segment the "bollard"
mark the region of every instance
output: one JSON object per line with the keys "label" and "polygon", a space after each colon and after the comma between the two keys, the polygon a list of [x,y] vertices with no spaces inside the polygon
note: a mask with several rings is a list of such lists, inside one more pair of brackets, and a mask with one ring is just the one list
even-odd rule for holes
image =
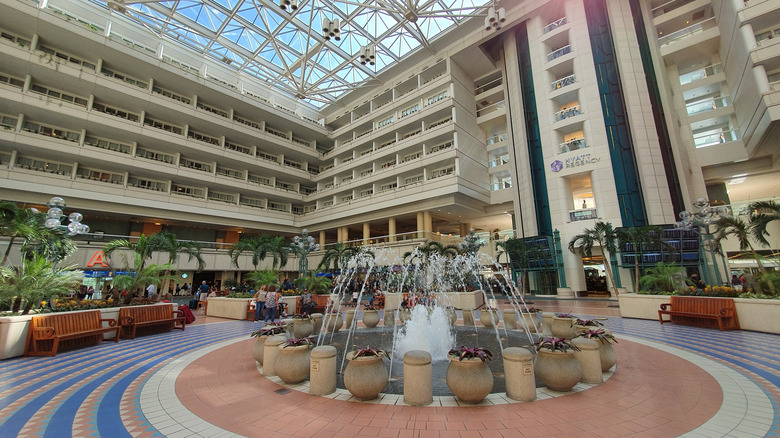
{"label": "bollard", "polygon": [[542,312],[542,324],[543,328],[542,332],[543,336],[549,337],[553,335],[551,330],[553,318],[556,314],[553,312]]}
{"label": "bollard", "polygon": [[503,314],[504,328],[508,330],[513,330],[517,329],[516,316],[515,311],[512,307],[512,309],[503,309]]}
{"label": "bollard", "polygon": [[346,316],[345,327],[347,330],[351,330],[356,311],[356,310],[352,309],[350,310],[346,310]]}
{"label": "bollard", "polygon": [[321,313],[312,313],[311,316],[312,317],[313,333],[311,333],[315,336],[319,335],[320,332],[322,327],[323,314]]}
{"label": "bollard", "polygon": [[416,406],[424,406],[433,403],[432,386],[432,360],[431,356],[428,352],[420,350],[412,350],[405,353],[403,359],[404,363],[403,374],[404,402],[409,405]]}
{"label": "bollard", "polygon": [[278,346],[286,341],[286,337],[283,335],[277,335],[270,337],[266,340],[264,350],[263,375],[267,377],[272,376],[276,376],[275,367],[275,361],[279,354],[279,350]]}
{"label": "bollard", "polygon": [[591,384],[599,384],[603,382],[602,368],[599,350],[599,344],[596,340],[579,337],[572,340],[571,343],[580,349],[580,351],[574,351],[574,356],[579,363],[582,370],[582,375],[581,382]]}
{"label": "bollard", "polygon": [[335,392],[336,388],[336,373],[337,371],[336,348],[332,346],[326,345],[317,347],[311,351],[310,378],[310,386],[309,393],[313,395],[326,395]]}
{"label": "bollard", "polygon": [[533,354],[529,351],[523,348],[515,347],[510,347],[503,350],[503,360],[505,376],[506,394],[510,399],[521,401],[532,401],[536,399],[536,388],[533,361]]}
{"label": "bollard", "polygon": [[475,326],[474,318],[472,309],[463,309],[463,325],[466,326]]}
{"label": "bollard", "polygon": [[390,309],[386,308],[383,310],[384,316],[384,326],[393,326],[394,324],[395,313],[395,309]]}

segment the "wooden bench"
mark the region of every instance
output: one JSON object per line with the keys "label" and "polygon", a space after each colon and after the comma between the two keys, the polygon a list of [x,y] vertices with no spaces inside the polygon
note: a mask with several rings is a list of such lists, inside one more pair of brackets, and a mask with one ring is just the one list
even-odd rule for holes
{"label": "wooden bench", "polygon": [[[316,295],[314,293],[311,298],[315,305],[311,313],[324,313],[327,307],[329,296],[329,294]],[[296,309],[301,309],[302,301],[302,297],[298,297],[296,304]]]}
{"label": "wooden bench", "polygon": [[[37,315],[33,316],[30,323],[24,356],[56,356],[59,346],[68,347],[79,347],[87,345],[98,345],[104,338],[103,333],[115,332],[115,337],[111,340],[118,342],[121,328],[115,319],[101,319],[101,312],[97,310]],[[109,327],[103,327],[102,322],[107,322]]]}
{"label": "wooden bench", "polygon": [[121,329],[121,334],[123,338],[135,338],[138,327],[162,326],[168,330],[175,328],[184,330],[186,325],[186,319],[182,311],[174,310],[172,305],[150,305],[148,306],[133,306],[120,308],[119,318]]}
{"label": "wooden bench", "polygon": [[[738,318],[734,302],[731,298],[717,298],[682,296],[671,296],[671,303],[661,304],[658,314],[660,323],[671,322],[702,327],[715,327],[715,322],[721,331],[728,329],[740,329]],[[663,320],[663,315],[670,315],[670,321]]]}

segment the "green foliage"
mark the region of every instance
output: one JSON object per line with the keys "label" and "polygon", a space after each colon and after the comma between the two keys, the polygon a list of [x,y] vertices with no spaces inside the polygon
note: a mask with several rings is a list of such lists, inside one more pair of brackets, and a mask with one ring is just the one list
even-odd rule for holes
{"label": "green foliage", "polygon": [[9,237],[9,241],[1,264],[6,264],[16,238],[23,239],[21,250],[23,257],[32,260],[35,255],[42,255],[45,259],[55,262],[60,262],[76,251],[76,246],[66,232],[60,229],[50,229],[45,226],[46,214],[32,209],[19,208],[15,203],[8,201],[0,201],[0,236]]}
{"label": "green foliage", "polygon": [[583,337],[589,339],[597,339],[607,344],[617,343],[616,338],[612,334],[607,332],[601,328],[596,329],[590,329],[587,331],[578,333],[575,337]]}
{"label": "green foliage", "polygon": [[749,222],[750,232],[751,236],[762,245],[768,247],[770,244],[766,237],[768,237],[767,227],[771,223],[780,219],[780,203],[773,201],[761,201],[750,204],[750,208],[752,211]]}
{"label": "green foliage", "polygon": [[390,359],[390,356],[388,352],[377,347],[373,347],[369,346],[363,347],[354,346],[355,350],[353,354],[352,359],[363,357],[377,357],[384,356]]}
{"label": "green foliage", "polygon": [[34,255],[29,259],[23,259],[19,267],[5,266],[0,267],[0,299],[14,303],[12,311],[17,312],[23,308],[22,314],[27,314],[33,307],[37,306],[47,296],[67,294],[71,290],[79,286],[83,275],[82,271],[75,270],[73,266],[57,269],[53,262],[40,255]]}
{"label": "green foliage", "polygon": [[476,254],[485,244],[484,240],[481,237],[477,236],[475,230],[471,229],[469,234],[465,236],[463,240],[460,244],[460,249],[462,253],[472,255]]}
{"label": "green foliage", "polygon": [[685,279],[685,268],[671,264],[662,262],[658,262],[654,267],[647,269],[645,275],[640,277],[639,284],[641,289],[650,292],[672,292],[678,289],[679,285],[675,283],[674,279],[677,278]]}
{"label": "green foliage", "polygon": [[248,292],[236,292],[228,294],[224,297],[229,298],[244,298],[244,299],[253,297],[253,294]]}
{"label": "green foliage", "polygon": [[595,246],[600,246],[604,259],[604,264],[607,275],[614,290],[617,291],[617,288],[612,271],[610,260],[610,255],[615,254],[617,250],[617,234],[609,222],[597,221],[592,229],[585,229],[583,233],[575,235],[568,244],[568,248],[572,253],[579,254],[585,257],[592,257],[592,251]]}
{"label": "green foliage", "polygon": [[325,294],[330,292],[333,283],[330,278],[323,276],[317,276],[312,273],[295,279],[294,283],[296,286],[313,294]]}
{"label": "green foliage", "polygon": [[246,280],[255,283],[255,288],[259,289],[262,286],[268,286],[276,284],[279,282],[279,275],[277,271],[269,270],[263,270],[261,271],[254,271],[249,273],[244,276]]}
{"label": "green foliage", "polygon": [[238,259],[242,253],[249,253],[252,264],[256,271],[258,266],[266,257],[271,256],[273,260],[272,265],[272,269],[283,268],[287,263],[290,252],[289,246],[284,237],[276,236],[260,235],[262,236],[242,237],[237,243],[233,244],[229,252],[231,259],[231,263],[238,268]]}
{"label": "green foliage", "polygon": [[447,354],[457,357],[459,361],[470,358],[479,358],[483,362],[491,360],[493,355],[491,351],[485,348],[480,347],[472,348],[462,346],[451,349]]}
{"label": "green foliage", "polygon": [[538,351],[544,348],[553,351],[557,351],[566,352],[570,349],[572,350],[579,351],[579,348],[574,345],[569,341],[565,339],[561,338],[551,337],[542,337],[536,344],[536,350]]}

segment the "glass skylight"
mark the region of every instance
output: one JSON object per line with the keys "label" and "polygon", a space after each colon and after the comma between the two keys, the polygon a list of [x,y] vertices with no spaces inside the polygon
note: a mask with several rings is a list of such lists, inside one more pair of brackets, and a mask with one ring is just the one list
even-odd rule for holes
{"label": "glass skylight", "polygon": [[[392,65],[445,32],[453,29],[471,17],[484,14],[485,7],[492,0],[364,0],[360,1],[316,0],[197,0],[152,1],[147,0],[104,0],[110,8],[124,14],[158,35],[174,40],[201,54],[223,63],[244,74],[253,76],[317,107],[325,106],[352,89],[373,80],[377,73]],[[326,40],[322,33],[323,19],[340,21],[340,40]],[[361,65],[359,57],[362,46],[375,46],[375,65]],[[285,10],[280,6],[280,2],[287,2]]]}

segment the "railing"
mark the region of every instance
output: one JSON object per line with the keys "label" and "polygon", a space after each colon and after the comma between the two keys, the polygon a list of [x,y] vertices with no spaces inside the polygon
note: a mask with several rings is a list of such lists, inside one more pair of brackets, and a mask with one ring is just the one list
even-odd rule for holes
{"label": "railing", "polygon": [[500,110],[505,109],[505,101],[500,101],[477,110],[477,118]]}
{"label": "railing", "polygon": [[724,107],[729,106],[728,96],[723,96],[721,97],[715,97],[692,103],[686,105],[687,114],[692,115],[714,110],[720,108]]}
{"label": "railing", "polygon": [[702,32],[711,28],[716,27],[715,17],[710,18],[669,34],[661,37],[658,39],[660,47],[671,43]]}
{"label": "railing", "polygon": [[588,208],[590,209],[570,210],[569,213],[571,222],[586,220],[590,220],[597,219],[597,212],[596,208]]}
{"label": "railing", "polygon": [[571,46],[567,45],[547,54],[547,61],[549,62],[554,60],[571,52]]}
{"label": "railing", "polygon": [[698,148],[724,143],[731,141],[735,141],[739,139],[739,131],[736,129],[733,130],[713,133],[706,133],[693,136],[695,147]]}
{"label": "railing", "polygon": [[673,0],[656,7],[652,11],[652,16],[655,17],[670,12],[679,8],[694,1],[695,0]]}
{"label": "railing", "polygon": [[543,33],[547,33],[567,23],[567,20],[565,16],[564,16],[550,23],[543,28]]}
{"label": "railing", "polygon": [[506,164],[510,163],[509,162],[509,156],[508,154],[496,158],[492,160],[488,163],[490,168]]}
{"label": "railing", "polygon": [[572,117],[577,116],[582,114],[581,110],[579,105],[577,105],[569,108],[565,108],[560,111],[555,113],[555,121],[560,121]]}
{"label": "railing", "polygon": [[500,86],[503,84],[503,78],[499,77],[499,78],[493,80],[485,84],[481,85],[476,88],[475,89],[475,94],[478,95],[484,92]]}
{"label": "railing", "polygon": [[486,144],[488,146],[505,141],[508,139],[508,135],[505,133],[501,133],[488,138],[487,137]]}
{"label": "railing", "polygon": [[565,77],[557,80],[551,83],[551,87],[553,91],[564,87],[575,83],[576,82],[576,78],[574,74]]}
{"label": "railing", "polygon": [[511,180],[504,180],[502,181],[496,182],[491,185],[491,191],[497,191],[505,189],[511,188],[512,186]]}
{"label": "railing", "polygon": [[584,137],[580,138],[576,138],[559,144],[560,149],[560,153],[564,153],[589,147],[585,143]]}
{"label": "railing", "polygon": [[706,78],[710,76],[714,75],[723,71],[721,62],[716,64],[710,65],[696,70],[691,72],[686,73],[679,76],[680,84],[682,85]]}

